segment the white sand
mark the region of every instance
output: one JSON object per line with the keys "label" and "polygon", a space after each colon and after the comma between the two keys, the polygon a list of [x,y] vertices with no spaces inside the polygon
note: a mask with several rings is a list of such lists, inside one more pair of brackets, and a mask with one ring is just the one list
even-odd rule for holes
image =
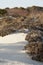
{"label": "white sand", "polygon": [[9,35],[2,37],[0,37],[0,43],[5,43],[3,44],[9,43],[7,44],[11,43],[9,44],[14,43],[24,41],[25,41],[25,38],[26,34],[22,33],[16,33],[14,34]]}
{"label": "white sand", "polygon": [[25,52],[25,50],[23,50],[25,45],[27,44],[27,40],[26,42],[25,39],[26,34],[22,33],[15,33],[17,34],[13,34],[3,37],[4,38],[0,37],[0,65],[43,65],[43,63],[34,61],[29,58],[29,57]]}

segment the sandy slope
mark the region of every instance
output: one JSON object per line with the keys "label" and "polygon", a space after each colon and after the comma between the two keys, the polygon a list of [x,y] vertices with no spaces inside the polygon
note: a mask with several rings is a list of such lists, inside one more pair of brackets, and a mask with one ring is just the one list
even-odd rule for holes
{"label": "sandy slope", "polygon": [[25,50],[23,50],[25,45],[26,45],[27,41],[26,43],[25,38],[26,34],[22,33],[15,33],[17,34],[13,34],[3,37],[4,38],[0,37],[0,65],[43,65],[43,63],[34,61],[29,58],[29,57],[25,52]]}

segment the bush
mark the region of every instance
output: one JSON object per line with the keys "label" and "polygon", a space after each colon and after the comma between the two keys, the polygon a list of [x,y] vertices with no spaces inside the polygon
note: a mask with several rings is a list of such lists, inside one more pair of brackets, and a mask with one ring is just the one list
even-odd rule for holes
{"label": "bush", "polygon": [[2,15],[4,15],[8,12],[4,9],[0,9],[0,14]]}

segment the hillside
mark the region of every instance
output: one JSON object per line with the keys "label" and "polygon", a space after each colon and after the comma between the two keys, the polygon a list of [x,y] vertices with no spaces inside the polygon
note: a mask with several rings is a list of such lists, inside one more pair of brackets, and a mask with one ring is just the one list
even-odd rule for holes
{"label": "hillside", "polygon": [[11,8],[0,9],[0,36],[2,36],[2,37],[7,35],[10,34],[11,34],[18,31],[20,32],[24,32],[25,29],[28,29],[29,31],[29,32],[26,37],[25,39],[29,42],[28,43],[25,47],[25,50],[26,48],[28,55],[29,53],[33,60],[35,60],[42,61],[43,63],[43,7],[33,6],[32,7],[22,8],[24,7],[16,8],[18,7],[13,8],[9,9]]}
{"label": "hillside", "polygon": [[[0,36],[4,36],[14,32],[17,30],[22,30],[26,29],[35,28],[35,30],[38,26],[39,28],[40,29],[41,28],[43,31],[43,7],[33,6],[34,7],[29,7],[25,8],[21,7],[20,8],[14,7],[16,8],[10,8],[0,9]],[[3,10],[4,10],[4,11],[3,12]],[[41,27],[39,27],[39,26],[40,26]]]}

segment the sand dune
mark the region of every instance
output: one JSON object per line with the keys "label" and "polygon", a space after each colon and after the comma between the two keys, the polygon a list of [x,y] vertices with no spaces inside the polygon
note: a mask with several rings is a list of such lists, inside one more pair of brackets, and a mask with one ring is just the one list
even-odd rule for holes
{"label": "sand dune", "polygon": [[22,33],[14,33],[16,34],[12,34],[4,37],[0,37],[0,65],[43,65],[43,63],[31,60],[29,56],[25,53],[25,50],[23,50],[25,45],[27,44],[27,40],[26,42],[25,39],[26,34]]}

